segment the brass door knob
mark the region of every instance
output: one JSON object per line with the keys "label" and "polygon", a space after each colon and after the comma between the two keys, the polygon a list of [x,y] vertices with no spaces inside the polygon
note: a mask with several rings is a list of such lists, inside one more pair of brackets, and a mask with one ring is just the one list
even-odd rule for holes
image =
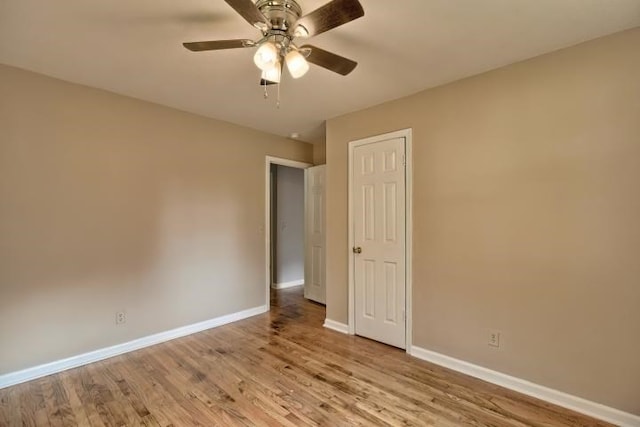
{"label": "brass door knob", "polygon": [[362,248],[360,247],[353,247],[353,253],[358,254],[362,253]]}

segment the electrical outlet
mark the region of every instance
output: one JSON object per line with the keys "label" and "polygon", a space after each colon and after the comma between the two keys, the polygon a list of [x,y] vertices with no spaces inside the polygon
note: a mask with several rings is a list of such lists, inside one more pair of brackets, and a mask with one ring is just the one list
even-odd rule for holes
{"label": "electrical outlet", "polygon": [[124,311],[120,311],[116,313],[116,325],[121,325],[126,323],[126,312]]}
{"label": "electrical outlet", "polygon": [[490,330],[488,336],[488,345],[492,347],[499,348],[500,346],[500,332],[495,330]]}

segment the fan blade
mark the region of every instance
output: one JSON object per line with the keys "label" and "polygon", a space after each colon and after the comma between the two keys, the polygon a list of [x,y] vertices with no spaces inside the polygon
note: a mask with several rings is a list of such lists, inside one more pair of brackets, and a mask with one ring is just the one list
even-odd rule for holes
{"label": "fan blade", "polygon": [[255,43],[253,41],[246,39],[237,39],[235,40],[223,40],[211,41],[191,42],[183,43],[183,46],[189,50],[196,52],[201,51],[218,50],[251,47],[255,46]]}
{"label": "fan blade", "polygon": [[272,26],[264,15],[260,11],[252,0],[225,0],[230,6],[248,22],[253,26],[264,32]]}
{"label": "fan blade", "polygon": [[351,73],[357,67],[357,62],[353,61],[349,59],[310,45],[305,45],[300,48],[300,50],[310,50],[310,52],[306,59],[309,62],[345,76]]}
{"label": "fan blade", "polygon": [[315,36],[364,16],[364,11],[358,0],[333,0],[333,1],[300,18],[295,25],[293,33],[297,36]]}

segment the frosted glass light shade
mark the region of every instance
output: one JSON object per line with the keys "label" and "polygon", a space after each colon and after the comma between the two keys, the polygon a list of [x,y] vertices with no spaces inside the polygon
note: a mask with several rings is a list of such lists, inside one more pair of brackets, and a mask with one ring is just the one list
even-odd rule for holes
{"label": "frosted glass light shade", "polygon": [[278,61],[273,67],[266,70],[263,70],[262,73],[261,78],[264,80],[275,83],[280,83],[281,79],[281,65]]}
{"label": "frosted glass light shade", "polygon": [[278,52],[276,46],[272,43],[268,42],[261,45],[254,56],[254,62],[258,68],[264,71],[274,67],[274,66],[278,61]]}
{"label": "frosted glass light shade", "polygon": [[286,56],[286,61],[287,67],[290,73],[294,79],[300,78],[306,74],[309,69],[309,65],[304,56],[297,51],[292,49]]}

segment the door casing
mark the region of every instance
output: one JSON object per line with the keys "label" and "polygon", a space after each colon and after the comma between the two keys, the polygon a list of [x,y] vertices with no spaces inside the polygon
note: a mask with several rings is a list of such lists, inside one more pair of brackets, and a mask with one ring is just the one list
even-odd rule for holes
{"label": "door casing", "polygon": [[409,128],[358,140],[351,141],[348,146],[348,245],[347,249],[348,259],[348,330],[350,335],[355,335],[355,294],[354,271],[354,255],[352,251],[354,244],[353,185],[353,157],[354,149],[359,146],[396,138],[403,138],[405,142],[405,160],[406,164],[405,171],[405,218],[406,222],[405,235],[405,273],[406,281],[405,285],[406,335],[406,352],[410,354],[412,345],[412,232],[413,228],[412,213],[412,187],[412,129]]}

